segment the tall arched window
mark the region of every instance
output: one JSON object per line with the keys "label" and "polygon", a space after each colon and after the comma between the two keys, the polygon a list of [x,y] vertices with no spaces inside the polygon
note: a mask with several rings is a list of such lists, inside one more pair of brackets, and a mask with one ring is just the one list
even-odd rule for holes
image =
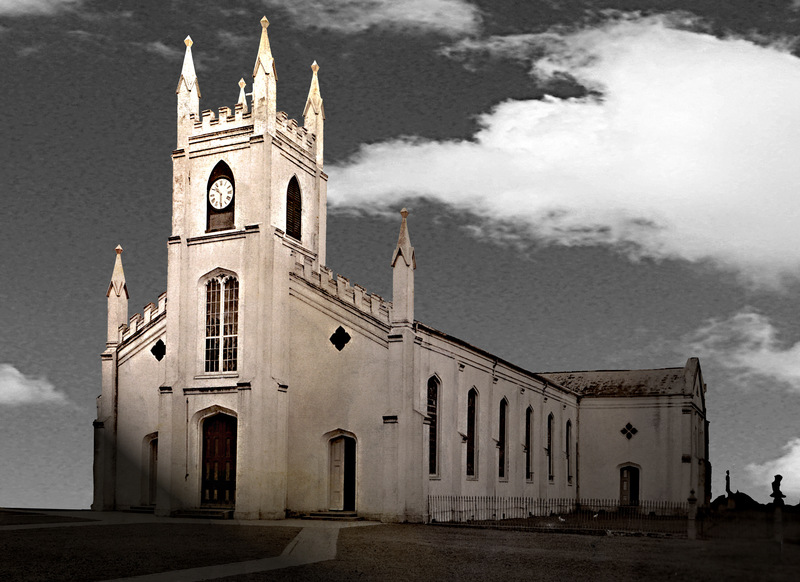
{"label": "tall arched window", "polygon": [[473,388],[468,392],[467,413],[467,436],[466,467],[466,476],[471,477],[476,476],[476,454],[477,450],[476,435],[477,399],[477,391]]}
{"label": "tall arched window", "polygon": [[548,479],[551,481],[554,481],[553,466],[552,441],[553,415],[554,414],[550,413],[547,419],[547,445],[546,449],[548,472]]}
{"label": "tall arched window", "polygon": [[438,411],[439,389],[439,381],[434,375],[428,380],[427,389],[427,415],[430,422],[429,433],[429,475],[438,475]]}
{"label": "tall arched window", "polygon": [[287,189],[286,208],[286,234],[291,237],[299,241],[301,240],[302,197],[300,187],[297,179],[294,175],[289,182]]}
{"label": "tall arched window", "polygon": [[507,456],[507,415],[508,403],[505,398],[500,402],[499,413],[499,425],[498,448],[499,452],[498,457],[498,477],[502,479],[506,478],[507,474],[506,462]]}
{"label": "tall arched window", "polygon": [[566,452],[567,480],[568,483],[572,483],[572,469],[571,460],[572,438],[572,425],[569,419],[566,424],[565,436],[566,446],[565,448]]}
{"label": "tall arched window", "polygon": [[238,280],[231,276],[224,275],[209,279],[206,285],[206,299],[205,372],[229,372],[237,370],[238,347],[238,303],[239,287]]}
{"label": "tall arched window", "polygon": [[526,411],[525,422],[525,470],[526,480],[533,480],[533,441],[532,437],[533,433],[533,411],[531,407],[528,407]]}

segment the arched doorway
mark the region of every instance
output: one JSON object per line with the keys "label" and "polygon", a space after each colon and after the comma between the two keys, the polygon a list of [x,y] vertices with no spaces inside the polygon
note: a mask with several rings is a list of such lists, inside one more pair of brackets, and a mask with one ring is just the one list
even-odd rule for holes
{"label": "arched doorway", "polygon": [[356,511],[356,442],[354,438],[341,435],[330,440],[330,475],[329,508],[333,510]]}
{"label": "arched doorway", "polygon": [[231,416],[221,413],[206,418],[203,423],[202,481],[201,498],[201,505],[205,506],[226,507],[234,507],[235,501],[237,419]]}
{"label": "arched doorway", "polygon": [[157,489],[158,445],[158,438],[156,437],[149,442],[149,472],[148,495],[148,505],[156,505]]}
{"label": "arched doorway", "polygon": [[639,468],[632,466],[624,466],[620,468],[620,506],[629,506],[638,505],[639,501]]}

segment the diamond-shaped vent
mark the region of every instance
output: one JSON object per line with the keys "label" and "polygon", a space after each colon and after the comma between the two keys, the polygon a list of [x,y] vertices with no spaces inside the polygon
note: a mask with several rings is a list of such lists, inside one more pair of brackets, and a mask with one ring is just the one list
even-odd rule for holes
{"label": "diamond-shaped vent", "polygon": [[340,352],[350,340],[351,336],[345,331],[343,327],[339,326],[331,337],[329,338],[331,342],[336,348]]}
{"label": "diamond-shaped vent", "polygon": [[620,432],[629,440],[638,432],[636,428],[632,426],[631,422],[626,424],[626,425]]}

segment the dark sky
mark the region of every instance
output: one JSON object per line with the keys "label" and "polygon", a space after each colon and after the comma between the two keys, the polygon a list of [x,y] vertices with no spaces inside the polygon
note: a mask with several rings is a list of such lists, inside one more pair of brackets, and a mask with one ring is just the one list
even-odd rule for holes
{"label": "dark sky", "polygon": [[[534,371],[682,366],[689,356],[699,356],[706,378],[716,495],[725,469],[731,469],[734,486],[764,500],[773,469],[800,477],[800,435],[796,427],[800,381],[796,242],[781,229],[799,210],[771,192],[795,189],[792,171],[776,164],[796,153],[793,134],[767,141],[768,161],[727,155],[720,134],[750,131],[749,123],[800,129],[793,79],[800,71],[794,47],[800,28],[793,2],[502,2],[451,0],[321,2],[304,0],[289,5],[271,1],[140,3],[42,0],[0,4],[0,108],[3,112],[0,283],[0,418],[3,466],[19,469],[0,473],[0,506],[89,506],[91,486],[92,422],[100,386],[100,353],[104,348],[107,288],[117,243],[122,245],[132,315],[164,291],[171,205],[171,152],[175,145],[175,90],[189,34],[202,93],[201,109],[234,106],[240,76],[250,83],[263,13],[270,19],[269,35],[278,73],[278,108],[301,120],[314,59],[318,61],[326,114],[325,161],[330,183],[328,266],[371,291],[391,299],[391,258],[403,205],[410,209],[409,227],[417,258],[416,318]],[[693,118],[674,151],[720,151],[692,172],[660,175],[640,134],[678,127],[685,119],[678,105],[721,96],[738,107],[728,117],[714,108],[708,125]],[[641,205],[624,205],[634,218],[620,227],[613,195],[598,204],[620,166],[631,176],[646,167]],[[704,71],[747,71],[753,61],[774,86],[763,100],[743,90],[727,99],[725,77],[715,86]],[[742,158],[769,168],[768,179],[729,198],[707,185],[718,176],[736,176]],[[674,90],[651,94],[634,82],[652,73],[626,74],[642,62],[663,64]],[[574,222],[562,223],[537,207],[551,185]],[[605,159],[603,143],[635,148],[627,166]],[[648,232],[648,221],[674,191],[663,224]],[[467,195],[454,185],[475,171],[478,195]],[[656,116],[622,116],[627,97]],[[554,75],[533,69],[554,54],[562,59]],[[376,167],[382,178],[366,184],[365,171]],[[624,118],[623,131],[599,130]],[[690,58],[680,51],[696,42],[699,48]],[[800,491],[785,477],[790,499]],[[594,138],[603,142],[593,151],[584,148]],[[673,151],[664,147],[659,164]]]}

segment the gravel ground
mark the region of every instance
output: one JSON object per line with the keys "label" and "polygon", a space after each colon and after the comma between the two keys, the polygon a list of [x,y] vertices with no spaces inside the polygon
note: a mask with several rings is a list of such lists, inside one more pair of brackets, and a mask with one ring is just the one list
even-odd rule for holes
{"label": "gravel ground", "polygon": [[73,581],[94,581],[278,556],[300,530],[289,527],[261,527],[215,524],[152,524],[139,523],[122,525],[95,525],[0,531],[0,581],[45,581],[50,582]]}
{"label": "gravel ground", "polygon": [[749,540],[703,541],[639,537],[605,537],[559,534],[519,532],[412,525],[386,525],[375,527],[340,530],[337,560],[260,574],[225,578],[224,582],[251,582],[265,580],[343,581],[348,580],[533,580],[552,581],[579,580],[629,582],[640,580],[744,581],[767,580],[796,582],[800,577],[800,546],[786,544],[782,555],[776,543]]}
{"label": "gravel ground", "polygon": [[[224,578],[226,582],[252,582],[264,580],[503,580],[581,580],[627,582],[642,580],[742,581],[761,580],[796,582],[800,577],[800,544],[785,544],[782,552],[777,544],[768,540],[690,540],[640,537],[607,537],[415,525],[380,525],[340,529],[338,536],[338,554],[335,560],[250,575]],[[0,577],[1,581],[93,581],[278,556],[300,530],[296,527],[164,522],[114,525],[87,525],[43,527],[0,531]],[[47,516],[29,515],[29,524]]]}

